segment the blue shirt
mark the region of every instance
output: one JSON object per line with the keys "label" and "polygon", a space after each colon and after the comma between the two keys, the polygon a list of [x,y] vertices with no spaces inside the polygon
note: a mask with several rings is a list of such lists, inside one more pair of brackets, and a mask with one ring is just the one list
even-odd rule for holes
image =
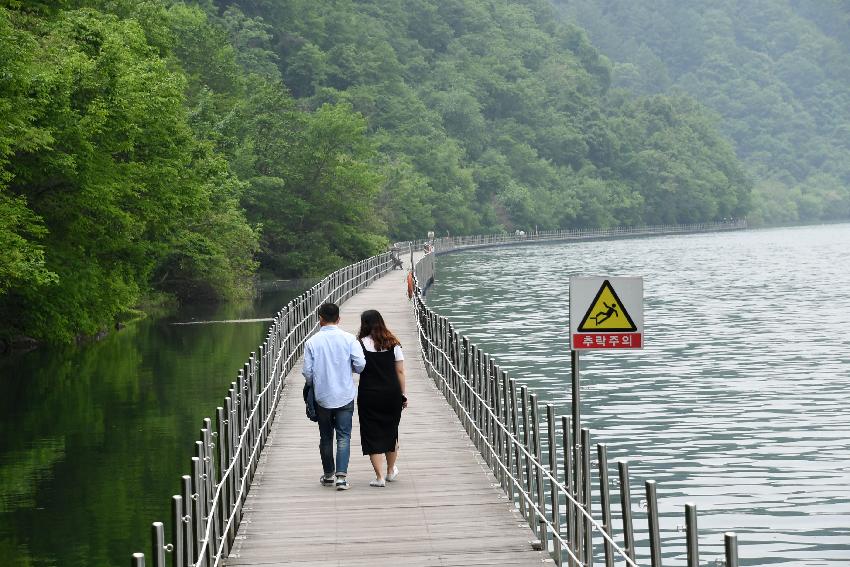
{"label": "blue shirt", "polygon": [[356,389],[351,372],[361,373],[365,366],[365,359],[361,346],[354,336],[335,325],[325,325],[312,337],[306,341],[302,373],[308,384],[313,383],[316,403],[327,409],[339,408],[353,401],[356,395]]}

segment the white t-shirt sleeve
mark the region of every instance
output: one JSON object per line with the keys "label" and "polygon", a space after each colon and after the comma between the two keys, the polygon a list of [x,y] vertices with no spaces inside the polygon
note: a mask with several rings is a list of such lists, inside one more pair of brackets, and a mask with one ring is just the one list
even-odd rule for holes
{"label": "white t-shirt sleeve", "polygon": [[[363,344],[368,351],[372,352],[376,352],[374,342],[371,337],[367,336],[362,339]],[[394,357],[394,361],[403,361],[404,357],[402,349],[400,345],[395,345],[393,349]]]}

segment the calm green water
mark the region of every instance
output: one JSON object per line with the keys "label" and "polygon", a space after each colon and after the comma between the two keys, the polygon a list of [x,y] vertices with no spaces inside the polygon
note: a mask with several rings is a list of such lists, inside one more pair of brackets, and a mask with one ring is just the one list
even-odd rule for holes
{"label": "calm green water", "polygon": [[[684,503],[698,504],[702,565],[721,557],[724,530],[738,531],[742,565],[850,566],[850,272],[850,224],[729,233],[510,248],[454,254],[438,257],[436,285],[428,293],[428,303],[455,323],[458,330],[496,357],[501,366],[555,405],[561,414],[569,412],[568,279],[570,275],[642,275],[645,279],[646,348],[639,352],[597,352],[582,354],[582,423],[592,429],[592,441],[609,443],[609,459],[630,458],[634,501],[643,498],[643,479],[658,480],[665,565],[684,565]],[[645,531],[645,512],[638,511],[635,524]]]}
{"label": "calm green water", "polygon": [[213,309],[188,309],[170,318],[144,320],[96,342],[76,348],[55,349],[45,348],[20,355],[0,357],[0,472],[0,566],[126,566],[133,551],[144,551],[150,558],[150,522],[170,518],[170,495],[179,493],[179,477],[187,472],[203,417],[212,417],[239,369],[264,338],[270,322],[174,326],[173,321],[267,318],[303,289],[288,289],[265,292],[260,300]]}

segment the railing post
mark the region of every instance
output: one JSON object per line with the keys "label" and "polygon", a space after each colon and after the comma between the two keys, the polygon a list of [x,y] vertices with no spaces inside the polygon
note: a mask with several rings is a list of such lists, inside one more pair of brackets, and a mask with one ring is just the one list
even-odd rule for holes
{"label": "railing post", "polygon": [[195,512],[194,500],[194,492],[192,488],[192,478],[188,475],[182,475],[182,493],[184,521],[182,525],[184,545],[184,562],[188,567],[194,564],[195,551],[197,542],[195,530],[193,524],[193,520]]}
{"label": "railing post", "polygon": [[[567,490],[566,501],[567,527],[566,531],[567,537],[568,547],[572,554],[578,556],[577,541],[577,511],[576,506],[573,501],[576,497],[572,487],[573,470],[572,472],[572,450],[571,417],[567,416],[562,416],[562,443],[564,450],[564,484]],[[577,564],[568,554],[568,563],[571,567]]]}
{"label": "railing post", "polygon": [[582,427],[581,432],[582,451],[583,457],[582,461],[583,479],[583,494],[582,503],[586,514],[584,525],[584,555],[585,567],[590,567],[593,563],[592,530],[592,525],[590,521],[591,513],[591,482],[590,453],[591,449],[590,444],[590,430]]}
{"label": "railing post", "polygon": [[[532,496],[533,492],[533,474],[531,458],[526,453],[525,460],[525,485],[524,490],[528,505],[527,510],[528,514],[527,518],[530,522],[533,531],[537,531],[538,518],[534,510],[534,505]],[[522,413],[523,431],[523,445],[527,453],[532,453],[530,430],[529,407],[529,398],[527,386],[523,385],[520,389]]]}
{"label": "railing post", "polygon": [[558,477],[557,466],[557,439],[555,409],[552,403],[546,405],[547,434],[550,480],[551,517],[553,534],[552,540],[556,566],[562,566],[562,552],[560,539],[561,535],[560,500],[560,496],[556,481]]}
{"label": "railing post", "polygon": [[519,492],[519,505],[521,514],[527,519],[528,518],[525,499],[523,493],[523,486],[522,481],[524,473],[519,442],[519,430],[517,400],[517,389],[515,379],[511,378],[509,384],[511,403],[511,430],[515,440],[514,445],[515,477],[518,482],[516,487]]}
{"label": "railing post", "polygon": [[145,567],[145,557],[143,553],[133,553],[131,560],[131,567]]}
{"label": "railing post", "polygon": [[[199,460],[200,470],[200,486],[198,491],[200,504],[200,517],[202,521],[199,524],[199,546],[201,546],[206,536],[207,527],[210,522],[209,512],[210,510],[210,495],[207,452],[208,448],[207,438],[208,440],[208,430],[202,428],[200,434],[201,440],[196,442],[196,455]],[[201,556],[197,559],[209,559],[210,546],[208,544],[206,556]]]}
{"label": "railing post", "polygon": [[228,481],[225,477],[228,465],[227,454],[227,448],[229,437],[229,433],[227,429],[227,419],[224,407],[216,407],[217,419],[218,459],[218,475],[220,487],[217,518],[218,516],[218,533],[222,541],[222,554],[225,558],[229,552],[229,540],[226,533],[226,525],[229,512],[229,485]]}
{"label": "railing post", "polygon": [[204,515],[203,502],[204,496],[202,487],[203,483],[201,475],[201,461],[197,456],[192,458],[191,462],[192,482],[192,489],[193,521],[195,529],[194,538],[195,542],[196,556],[200,562],[200,555],[201,543],[203,540]]}
{"label": "railing post", "polygon": [[233,514],[234,516],[228,532],[228,537],[229,545],[233,543],[236,533],[236,525],[240,518],[234,514],[237,504],[238,484],[240,479],[239,472],[237,450],[238,436],[238,427],[237,406],[234,405],[236,392],[234,383],[229,396],[225,401],[225,406],[228,416],[228,430],[229,434],[228,457],[228,462],[227,466],[232,469],[229,476],[228,507],[228,518]]}
{"label": "railing post", "polygon": [[661,554],[661,548],[657,500],[657,488],[654,480],[648,480],[645,482],[646,490],[648,521],[651,567],[662,567]]}
{"label": "railing post", "polygon": [[471,403],[470,386],[471,382],[470,377],[470,345],[467,337],[463,337],[462,342],[462,373],[466,383],[463,388],[462,403],[465,412],[463,422],[468,436],[472,439],[471,416],[472,408]]}
{"label": "railing post", "polygon": [[484,444],[485,438],[484,434],[485,430],[484,426],[483,411],[482,388],[483,378],[481,368],[481,350],[474,346],[474,356],[473,360],[474,376],[475,410],[475,419],[477,430],[475,443],[480,453],[484,456]]}
{"label": "railing post", "polygon": [[[603,529],[608,536],[612,536],[610,501],[608,470],[607,448],[607,444],[597,444],[597,448],[599,468],[600,502],[602,510]],[[605,561],[606,567],[614,567],[614,558],[613,547],[608,539],[604,539],[604,543]]]}
{"label": "railing post", "polygon": [[621,506],[623,526],[625,550],[631,560],[635,561],[635,544],[633,528],[629,477],[628,462],[624,460],[619,460],[618,464],[620,487]]}
{"label": "railing post", "polygon": [[207,478],[206,486],[208,523],[210,527],[210,542],[208,546],[210,550],[210,558],[215,555],[214,545],[217,538],[218,524],[213,507],[215,490],[217,485],[216,478],[214,452],[215,445],[212,441],[212,422],[210,418],[205,418],[202,433],[204,448],[204,467]]}
{"label": "railing post", "polygon": [[153,567],[165,567],[165,555],[164,526],[162,522],[153,522],[151,527],[152,543],[152,557]]}
{"label": "railing post", "polygon": [[502,393],[501,397],[503,402],[502,407],[502,420],[505,428],[504,441],[505,482],[504,486],[513,506],[514,500],[514,489],[513,452],[514,448],[511,439],[511,408],[513,402],[510,396],[510,390],[507,372],[503,371],[500,374],[500,382]]}
{"label": "railing post", "polygon": [[726,564],[726,567],[738,567],[738,548],[737,535],[733,532],[726,532],[724,535]]}
{"label": "railing post", "polygon": [[539,422],[540,420],[537,394],[531,394],[530,398],[533,439],[533,453],[538,465],[534,467],[535,473],[536,491],[537,509],[541,517],[538,523],[539,533],[541,543],[544,550],[548,549],[545,498],[543,481],[542,458],[542,453]]}
{"label": "railing post", "polygon": [[500,423],[500,419],[502,414],[501,393],[501,381],[502,372],[498,366],[494,364],[492,378],[493,404],[492,409],[494,416],[492,420],[493,424],[494,452],[495,460],[498,461],[498,465],[495,469],[497,480],[502,487],[503,491],[507,492],[507,476],[502,467],[505,461],[504,457],[502,429]]}
{"label": "railing post", "polygon": [[485,443],[490,446],[486,452],[485,459],[491,469],[495,470],[493,458],[494,441],[493,443],[490,409],[492,407],[491,388],[492,378],[490,356],[488,353],[483,353],[483,371],[482,375],[483,379],[482,397],[484,403],[482,408],[484,420]]}
{"label": "railing post", "polygon": [[697,516],[697,511],[696,504],[690,503],[686,503],[685,507],[686,511],[686,531],[687,567],[699,567],[698,539]]}
{"label": "railing post", "polygon": [[183,567],[184,563],[184,558],[183,507],[183,497],[175,494],[172,498],[172,528],[173,556],[172,567]]}

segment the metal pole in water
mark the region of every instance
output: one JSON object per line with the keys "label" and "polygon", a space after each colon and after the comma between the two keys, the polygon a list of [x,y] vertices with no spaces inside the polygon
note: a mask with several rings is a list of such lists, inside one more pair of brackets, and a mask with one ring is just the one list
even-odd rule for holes
{"label": "metal pole in water", "polygon": [[[579,352],[575,350],[571,350],[571,363],[572,385],[572,405],[573,437],[574,443],[579,443],[581,436],[580,405],[580,395]],[[580,463],[576,462],[576,473],[578,471]]]}
{"label": "metal pole in water", "polygon": [[172,563],[173,567],[183,567],[184,554],[183,545],[183,498],[179,495],[173,495],[172,500],[172,516],[173,530],[172,534],[173,548],[173,559]]}
{"label": "metal pole in water", "polygon": [[471,418],[472,407],[470,403],[471,398],[470,391],[471,378],[470,367],[470,347],[468,337],[463,337],[462,342],[462,364],[461,368],[463,377],[467,383],[463,386],[461,402],[465,412],[463,418],[463,422],[466,428],[468,436],[472,437]]}
{"label": "metal pole in water", "polygon": [[[525,456],[525,484],[524,491],[528,498],[527,507],[528,514],[527,518],[530,519],[531,526],[533,531],[537,531],[537,517],[533,510],[534,506],[532,497],[532,482],[533,476],[531,460],[529,456]],[[520,389],[523,429],[523,445],[530,454],[531,450],[529,408],[529,399],[527,386],[523,385]]]}
{"label": "metal pole in water", "polygon": [[[571,396],[572,422],[573,433],[572,437],[573,445],[571,449],[573,454],[573,477],[572,482],[574,498],[583,505],[584,492],[582,486],[583,473],[582,468],[580,406],[580,360],[578,351],[571,350],[571,371],[572,381]],[[583,533],[584,518],[576,508],[575,523],[573,531],[575,552],[578,557],[582,558],[582,548],[584,540]]]}
{"label": "metal pole in water", "polygon": [[687,564],[688,567],[699,567],[698,544],[697,513],[696,504],[690,503],[686,503],[685,507],[686,511],[686,532]]}
{"label": "metal pole in water", "polygon": [[661,567],[661,547],[659,526],[657,500],[657,489],[655,480],[649,480],[645,482],[646,490],[650,551],[651,563],[652,567]]}
{"label": "metal pole in water", "polygon": [[[227,458],[227,467],[234,465],[231,469],[228,479],[227,502],[227,519],[232,514],[236,505],[236,497],[238,469],[235,462],[236,440],[236,413],[233,407],[233,391],[225,400],[225,408],[228,421],[226,429],[228,433]],[[228,550],[234,539],[235,533],[235,525],[238,520],[234,515],[234,520],[231,524],[228,533],[226,534],[228,541]]]}
{"label": "metal pole in water", "polygon": [[[492,381],[491,364],[490,355],[487,353],[483,353],[483,380],[482,397],[484,401],[483,411],[484,421],[485,443],[493,447],[494,445],[492,433],[491,419],[489,410],[492,406],[492,400],[491,396],[492,390],[491,379]],[[494,470],[495,466],[491,449],[486,449],[485,459],[489,467]]]}
{"label": "metal pole in water", "polygon": [[493,365],[493,394],[492,398],[493,404],[493,410],[495,417],[493,420],[494,426],[493,434],[495,446],[495,456],[499,463],[496,469],[496,477],[505,492],[508,490],[507,481],[507,476],[502,468],[505,460],[502,430],[499,426],[500,418],[502,414],[502,400],[500,382],[503,373],[497,365]]}
{"label": "metal pole in water", "polygon": [[633,528],[629,477],[628,462],[624,460],[619,460],[618,465],[620,488],[621,509],[622,513],[625,551],[633,562],[635,558],[635,544]]}
{"label": "metal pole in water", "polygon": [[733,532],[726,532],[724,535],[725,545],[726,567],[738,567],[738,548],[737,535]]}
{"label": "metal pole in water", "polygon": [[226,557],[229,552],[229,543],[225,528],[229,512],[228,499],[228,485],[225,478],[225,474],[227,467],[227,445],[229,437],[229,433],[227,429],[227,419],[224,407],[216,407],[217,419],[218,457],[218,478],[221,485],[217,514],[218,521],[217,530],[219,537],[224,541],[223,554]]}
{"label": "metal pole in water", "polygon": [[152,557],[153,567],[165,567],[165,553],[164,530],[163,522],[153,522],[151,527],[152,541]]}
{"label": "metal pole in water", "polygon": [[511,378],[509,381],[511,404],[511,430],[516,442],[514,446],[514,456],[516,476],[518,483],[516,488],[519,492],[519,502],[521,514],[527,518],[526,503],[522,493],[522,489],[523,468],[519,443],[519,430],[517,400],[517,391],[515,379]]}
{"label": "metal pole in water", "polygon": [[[576,553],[575,540],[576,509],[569,497],[575,498],[572,488],[572,463],[571,418],[568,416],[562,416],[562,442],[564,453],[564,482],[567,492],[567,527],[566,531],[569,549],[575,554]],[[573,566],[575,563],[570,556],[568,563]]]}
{"label": "metal pole in water", "polygon": [[[203,494],[201,471],[201,460],[197,457],[192,457],[191,462],[192,494],[193,520],[195,531],[194,535],[195,547],[199,555],[203,538],[204,521]],[[196,557],[200,560],[200,556]]]}
{"label": "metal pole in water", "polygon": [[190,475],[183,475],[182,478],[183,507],[184,521],[182,525],[184,545],[184,556],[185,564],[189,566],[194,565],[195,547],[194,539],[193,517],[194,513],[192,483]]}
{"label": "metal pole in water", "polygon": [[505,444],[506,482],[506,486],[512,506],[514,502],[514,493],[515,485],[512,479],[514,477],[513,464],[513,454],[514,448],[510,440],[512,436],[508,433],[515,433],[511,431],[511,408],[515,400],[512,401],[509,381],[507,372],[501,371],[500,380],[502,388],[503,410],[502,418],[507,432],[504,436]]}
{"label": "metal pole in water", "polygon": [[538,523],[540,541],[544,550],[548,549],[546,517],[545,500],[543,480],[542,461],[542,453],[539,422],[539,410],[537,394],[531,394],[530,398],[533,439],[533,454],[539,465],[535,467],[535,476],[537,508],[540,515],[540,519]]}
{"label": "metal pole in water", "polygon": [[[550,481],[551,517],[554,534],[561,536],[560,496],[555,481],[558,477],[557,468],[557,439],[555,409],[553,404],[547,404],[546,407],[548,448],[550,473],[552,477]],[[562,551],[560,542],[553,536],[553,549],[555,556],[556,565],[562,566]]]}
{"label": "metal pole in water", "polygon": [[584,537],[584,553],[585,567],[592,567],[593,559],[592,535],[593,527],[590,520],[591,512],[591,483],[592,481],[590,471],[590,430],[587,428],[581,428],[581,440],[582,450],[583,492],[582,503],[586,514],[585,518]]}
{"label": "metal pole in water", "polygon": [[210,543],[208,548],[214,556],[214,545],[217,540],[218,531],[215,513],[212,509],[213,500],[216,486],[216,480],[214,450],[215,445],[212,441],[212,422],[210,418],[205,418],[202,433],[202,440],[204,444],[204,467],[207,480],[206,484],[207,514],[209,517],[209,523],[212,528],[210,534]]}
{"label": "metal pole in water", "polygon": [[[607,451],[607,444],[597,444],[597,448],[599,468],[600,501],[602,510],[603,528],[607,535],[611,536],[613,532],[611,524],[610,496],[609,487]],[[605,563],[607,567],[614,567],[614,557],[613,548],[610,542],[604,538]]]}

